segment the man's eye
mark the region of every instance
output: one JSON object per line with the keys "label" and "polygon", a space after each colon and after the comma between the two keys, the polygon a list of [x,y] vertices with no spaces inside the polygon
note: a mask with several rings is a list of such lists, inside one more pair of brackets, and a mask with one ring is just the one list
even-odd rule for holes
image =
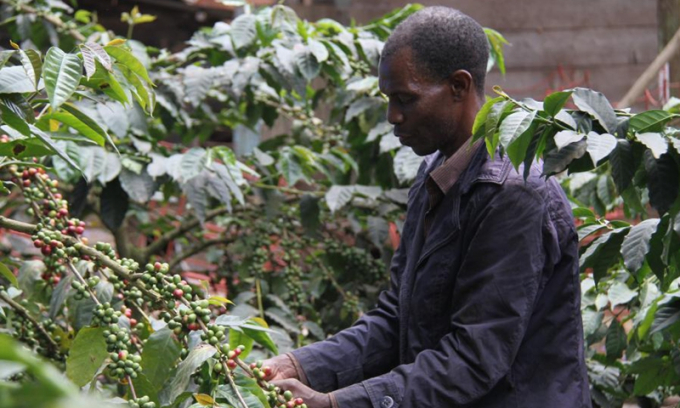
{"label": "man's eye", "polygon": [[408,95],[397,95],[396,97],[399,102],[403,104],[406,103],[411,102],[413,99],[413,97]]}

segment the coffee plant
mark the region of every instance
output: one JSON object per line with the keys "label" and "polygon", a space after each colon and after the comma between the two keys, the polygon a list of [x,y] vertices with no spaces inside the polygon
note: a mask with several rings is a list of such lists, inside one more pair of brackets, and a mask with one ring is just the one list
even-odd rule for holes
{"label": "coffee plant", "polygon": [[[125,40],[101,27],[95,15],[60,1],[0,0],[0,27],[13,42],[0,51],[0,165],[4,197],[0,224],[7,232],[0,243],[3,253],[0,319],[5,335],[0,335],[0,399],[10,407],[61,400],[64,406],[92,406],[91,397],[141,407],[197,404],[241,407],[304,406],[304,402],[270,387],[259,359],[324,337],[347,326],[371,306],[387,279],[386,267],[398,242],[408,187],[422,160],[400,144],[385,119],[385,101],[377,87],[376,68],[383,42],[396,25],[420,6],[408,6],[362,27],[347,27],[331,20],[303,21],[284,5],[254,11],[197,32],[180,53],[151,49],[131,38],[153,20],[136,9],[124,16],[130,27]],[[520,172],[539,158],[546,177],[559,177],[573,204],[581,241],[582,307],[593,401],[599,407],[618,407],[634,396],[654,407],[680,386],[678,283],[679,139],[675,126],[680,106],[675,99],[662,109],[638,113],[613,108],[602,94],[579,88],[550,94],[543,102],[515,99],[499,90],[483,107],[474,125],[475,139],[484,138],[489,152],[503,151]],[[212,286],[202,286],[185,273],[199,255],[210,265],[204,271]],[[503,36],[487,28],[494,63],[503,71]],[[231,135],[234,149],[214,143],[214,135]],[[104,229],[111,238],[105,242],[88,242]],[[217,289],[223,281],[235,306]],[[263,129],[277,129],[274,137],[262,139]],[[25,348],[53,362],[46,366]],[[71,384],[54,373],[64,370]]]}

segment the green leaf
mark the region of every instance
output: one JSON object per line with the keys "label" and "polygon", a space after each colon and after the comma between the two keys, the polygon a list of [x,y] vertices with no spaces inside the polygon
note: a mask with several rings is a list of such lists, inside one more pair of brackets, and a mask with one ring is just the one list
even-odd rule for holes
{"label": "green leaf", "polygon": [[106,184],[102,191],[100,198],[100,216],[102,221],[106,227],[113,231],[117,230],[122,225],[129,207],[129,198],[127,193],[121,187],[119,179],[117,178]]}
{"label": "green leaf", "polygon": [[[264,407],[269,407],[268,400],[262,387],[259,386],[256,380],[249,377],[245,375],[238,373],[235,377],[235,383],[240,389],[248,392],[255,396],[261,402]],[[251,402],[252,401],[249,397],[246,401],[249,407],[249,408],[253,406]]]}
{"label": "green leaf", "polygon": [[257,33],[256,24],[257,20],[255,16],[251,14],[242,14],[232,21],[230,32],[235,49],[239,50],[252,44],[257,39]]}
{"label": "green leaf", "polygon": [[663,126],[672,119],[672,115],[668,112],[664,110],[650,110],[637,114],[630,118],[629,123],[630,129],[638,133],[649,132],[660,132],[663,130]]}
{"label": "green leaf", "polygon": [[62,123],[78,131],[82,135],[95,142],[100,146],[104,146],[105,142],[105,138],[99,133],[83,122],[77,117],[68,112],[54,112],[48,116],[51,119]]}
{"label": "green leaf", "polygon": [[16,130],[25,136],[31,136],[29,125],[23,118],[18,115],[12,110],[3,104],[0,104],[0,116],[3,122],[12,128]]}
{"label": "green leaf", "polygon": [[103,186],[115,179],[120,173],[122,169],[121,161],[118,154],[111,152],[105,152],[104,163],[98,176],[98,180]]}
{"label": "green leaf", "polygon": [[285,147],[279,151],[280,156],[278,161],[276,167],[289,185],[294,186],[297,182],[305,177],[303,171],[302,167],[297,156],[292,151],[289,147]]}
{"label": "green leaf", "polygon": [[658,133],[642,133],[636,135],[636,138],[643,144],[651,150],[653,155],[657,159],[668,151],[668,140],[664,138],[662,134]]}
{"label": "green leaf", "polygon": [[70,349],[68,357],[66,361],[66,374],[77,386],[81,387],[90,382],[108,356],[107,348],[103,333],[105,328],[83,328],[78,333]]}
{"label": "green leaf", "polygon": [[623,241],[621,249],[621,253],[624,259],[624,263],[631,273],[636,273],[642,266],[650,247],[650,240],[653,234],[656,230],[660,220],[656,218],[645,220],[638,224],[633,226]]}
{"label": "green leaf", "polygon": [[7,279],[14,287],[19,287],[18,282],[16,277],[7,266],[2,263],[0,263],[0,276],[1,276]]}
{"label": "green leaf", "polygon": [[649,335],[666,330],[680,321],[680,302],[677,301],[658,307],[650,330]]}
{"label": "green leaf", "polygon": [[312,52],[307,48],[306,48],[296,51],[294,56],[296,64],[300,72],[307,81],[311,81],[318,76],[321,70],[321,65]]}
{"label": "green leaf", "polygon": [[487,37],[489,44],[490,51],[489,66],[487,66],[487,71],[489,71],[491,67],[491,63],[495,63],[498,67],[501,73],[501,74],[505,75],[505,65],[503,49],[503,45],[509,44],[505,38],[501,34],[495,30],[488,28],[484,28],[485,33]]}
{"label": "green leaf", "polygon": [[105,46],[104,50],[120,64],[125,66],[148,83],[148,84],[153,85],[151,80],[145,67],[132,53],[125,49],[117,46]]}
{"label": "green leaf", "polygon": [[111,72],[106,71],[103,67],[99,68],[102,65],[97,61],[96,63],[98,68],[94,75],[89,80],[85,79],[82,84],[98,91],[103,92],[111,98],[123,104],[127,104],[129,100],[128,94]]}
{"label": "green leaf", "polygon": [[595,132],[590,132],[587,136],[587,151],[590,156],[594,166],[597,166],[599,162],[610,154],[617,146],[617,138],[609,134],[599,134]]}
{"label": "green leaf", "polygon": [[601,236],[594,240],[580,258],[580,267],[582,271],[589,267],[593,267],[593,278],[597,284],[606,274],[609,268],[617,262],[620,256],[621,245],[630,227],[623,227],[614,230]]}
{"label": "green leaf", "polygon": [[229,344],[231,349],[234,349],[240,346],[245,346],[241,354],[241,358],[245,359],[252,350],[254,342],[254,339],[248,335],[239,327],[229,327]]}
{"label": "green leaf", "polygon": [[587,152],[587,144],[585,140],[581,140],[579,141],[568,145],[560,149],[553,149],[546,154],[543,169],[543,175],[547,176],[551,176],[562,172],[575,160],[582,157]]}
{"label": "green leaf", "polygon": [[625,283],[621,282],[616,282],[608,289],[607,295],[611,303],[611,308],[614,309],[618,305],[627,303],[637,296],[638,292],[630,289]]}
{"label": "green leaf", "polygon": [[251,338],[256,342],[272,352],[274,356],[278,354],[278,349],[276,345],[271,338],[267,332],[250,327],[255,324],[262,325],[256,320],[250,318],[249,325],[240,326],[241,328],[246,335]]}
{"label": "green leaf", "polygon": [[551,116],[555,117],[562,109],[569,98],[572,94],[572,91],[563,91],[557,92],[551,94],[546,97],[543,103],[544,111]]}
{"label": "green leaf", "polygon": [[585,88],[575,88],[572,95],[572,98],[575,104],[579,109],[592,115],[603,127],[610,135],[616,131],[618,124],[616,114],[610,103],[602,93]]}
{"label": "green leaf", "polygon": [[146,171],[142,171],[139,175],[129,170],[124,168],[119,175],[121,186],[128,195],[130,199],[139,203],[145,203],[149,201],[155,190],[155,185],[154,181]]}
{"label": "green leaf", "polygon": [[235,197],[240,204],[244,204],[245,200],[243,192],[239,186],[237,180],[234,176],[234,172],[241,172],[234,166],[227,166],[213,162],[212,166],[221,182],[227,187],[231,196]]}
{"label": "green leaf", "polygon": [[511,102],[506,100],[493,105],[488,115],[484,125],[487,150],[492,158],[496,153],[496,151],[500,142],[500,134],[497,130],[497,127],[501,119],[507,111],[509,111],[513,109],[515,105]]}
{"label": "green leaf", "polygon": [[[664,381],[664,377],[658,368],[653,368],[642,373],[638,375],[635,381],[634,387],[633,391],[635,395],[644,396],[652,393],[658,389]],[[659,360],[656,360],[658,365]]]}
{"label": "green leaf", "polygon": [[500,126],[499,132],[500,134],[500,144],[506,149],[529,128],[536,115],[536,111],[526,112],[528,111],[520,110],[514,113],[513,113],[503,120]]}
{"label": "green leaf", "polygon": [[569,130],[565,130],[557,133],[554,137],[555,144],[558,150],[560,150],[565,146],[569,145],[569,144],[577,142],[583,139],[584,135],[575,131]]}
{"label": "green leaf", "polygon": [[584,332],[585,337],[589,337],[593,334],[599,329],[603,319],[603,312],[590,309],[586,309],[582,311],[583,326]]}
{"label": "green leaf", "polygon": [[217,351],[215,348],[207,344],[200,344],[190,352],[186,359],[179,364],[174,378],[170,381],[165,383],[165,387],[159,396],[160,401],[162,406],[169,405],[186,389],[195,370],[213,356]]}
{"label": "green leaf", "polygon": [[6,63],[16,52],[15,50],[2,50],[4,51],[0,51],[0,70],[4,67]]}
{"label": "green leaf", "polygon": [[8,95],[1,95],[0,100],[6,107],[18,116],[24,121],[30,123],[35,123],[35,114],[33,108],[29,102],[25,97],[20,94],[10,94]]}
{"label": "green leaf", "polygon": [[44,69],[43,75],[44,75],[45,86],[52,109],[56,110],[64,103],[69,100],[71,96],[78,86],[82,77],[82,67],[80,59],[75,54],[68,54],[55,47],[51,47],[48,51],[45,58]]}
{"label": "green leaf", "polygon": [[143,372],[151,384],[159,390],[168,378],[177,360],[180,356],[181,348],[179,344],[175,339],[172,332],[169,328],[166,327],[151,334],[145,344],[142,354],[142,360],[141,364]]}
{"label": "green leaf", "polygon": [[599,224],[592,224],[594,225],[589,225],[581,227],[578,230],[578,237],[579,241],[581,241],[585,238],[596,232],[606,228],[606,226]]}
{"label": "green leaf", "polygon": [[398,150],[393,160],[394,173],[400,184],[403,184],[411,181],[415,179],[419,168],[423,160],[423,157],[416,155],[410,147],[404,146]]}
{"label": "green leaf", "polygon": [[[507,147],[507,154],[516,170],[518,170],[520,164],[522,164],[527,158],[527,151],[534,137],[537,126],[537,124],[532,122],[529,128]],[[533,158],[534,153],[530,154],[529,159]],[[528,172],[529,168],[527,168],[525,173],[528,177]]]}
{"label": "green leaf", "polygon": [[613,151],[611,152],[609,160],[611,167],[611,174],[620,195],[630,186],[638,166],[635,162],[632,146],[630,145],[629,141],[622,139],[617,139],[617,144]]}
{"label": "green leaf", "polygon": [[204,164],[206,157],[206,151],[202,148],[192,148],[183,155],[180,165],[180,170],[181,180],[189,180],[199,175],[204,168]]}
{"label": "green leaf", "polygon": [[69,274],[61,279],[59,283],[55,288],[52,293],[49,310],[51,320],[55,320],[59,316],[62,310],[62,307],[68,296],[71,289],[71,285],[74,278],[74,274]]}
{"label": "green leaf", "polygon": [[231,406],[241,408],[264,408],[266,407],[260,399],[247,390],[242,388],[238,390],[246,403],[246,407],[244,407],[239,398],[230,384],[218,385],[215,390],[215,397],[219,399],[224,399]]}
{"label": "green leaf", "polygon": [[80,171],[79,166],[57,145],[55,143],[49,135],[33,125],[28,125],[31,130],[32,134],[39,138],[43,143],[55,152],[61,158],[73,168]]}
{"label": "green leaf", "polygon": [[649,200],[651,205],[662,215],[669,211],[676,199],[680,188],[680,176],[678,167],[673,157],[668,154],[662,155],[659,159],[655,159],[651,150],[646,150],[643,155],[643,160],[647,176],[647,185],[649,192]]}
{"label": "green leaf", "polygon": [[493,106],[505,100],[505,98],[499,96],[495,98],[487,100],[480,110],[477,114],[473,125],[472,134],[475,135],[475,141],[485,134],[478,134],[479,130],[483,127],[487,120],[487,118]]}
{"label": "green leaf", "polygon": [[627,346],[627,337],[624,329],[617,319],[613,318],[607,332],[605,343],[607,358],[613,360],[621,357]]}
{"label": "green leaf", "polygon": [[32,49],[26,50],[19,50],[20,59],[23,66],[27,74],[32,79],[35,89],[33,90],[37,91],[39,83],[42,73],[42,60],[39,52]]}
{"label": "green leaf", "polygon": [[208,203],[208,199],[207,182],[208,178],[203,173],[185,182],[182,188],[194,212],[201,223],[204,221],[206,215]]}
{"label": "green leaf", "polygon": [[299,208],[300,222],[305,231],[309,235],[314,236],[318,235],[321,227],[320,213],[319,198],[309,195],[304,195],[300,201]]}
{"label": "green leaf", "polygon": [[154,110],[156,101],[154,91],[144,82],[140,80],[138,76],[125,66],[120,66],[119,69],[122,74],[133,88],[132,92],[139,104],[148,114],[152,114]]}
{"label": "green leaf", "polygon": [[26,93],[35,92],[35,86],[31,77],[29,77],[25,70],[19,66],[12,66],[10,67],[5,67],[0,70],[0,94]]}

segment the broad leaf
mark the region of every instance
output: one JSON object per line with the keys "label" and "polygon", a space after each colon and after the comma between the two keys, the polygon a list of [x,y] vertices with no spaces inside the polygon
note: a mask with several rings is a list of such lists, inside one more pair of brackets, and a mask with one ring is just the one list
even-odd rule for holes
{"label": "broad leaf", "polygon": [[298,68],[300,72],[307,81],[311,81],[318,76],[321,70],[321,66],[314,53],[311,52],[308,48],[304,48],[295,52],[294,58]]}
{"label": "broad leaf", "polygon": [[555,117],[561,110],[571,95],[573,91],[562,91],[560,92],[556,92],[551,94],[546,97],[543,103],[544,111],[551,116]]}
{"label": "broad leaf", "polygon": [[580,267],[582,271],[589,267],[593,267],[593,278],[597,284],[606,274],[609,268],[617,262],[620,256],[621,245],[630,227],[622,227],[614,230],[601,236],[594,240],[580,258]]}
{"label": "broad leaf", "polygon": [[166,385],[159,397],[160,401],[163,406],[170,404],[183,392],[189,384],[191,377],[196,369],[198,368],[217,352],[215,348],[206,344],[202,344],[191,350],[186,359],[181,362],[178,367],[175,376],[170,382],[166,382]]}
{"label": "broad leaf", "polygon": [[237,17],[231,24],[230,34],[234,44],[234,48],[238,50],[242,48],[250,45],[256,40],[257,36],[256,24],[257,20],[255,16],[251,14],[244,14]]}
{"label": "broad leaf", "polygon": [[152,82],[145,67],[132,53],[125,49],[117,46],[105,46],[103,49],[119,63],[126,66],[129,69],[152,86]]}
{"label": "broad leaf", "polygon": [[650,150],[645,150],[643,157],[643,161],[647,175],[647,179],[649,194],[649,199],[652,206],[662,215],[669,211],[675,201],[679,191],[680,185],[680,176],[677,164],[671,155],[667,154],[662,155],[659,159],[655,159]]}
{"label": "broad leaf", "polygon": [[62,123],[78,131],[78,133],[86,137],[101,146],[105,145],[105,138],[100,134],[78,118],[70,113],[66,112],[54,112],[48,117],[51,119]]}
{"label": "broad leaf", "polygon": [[611,152],[609,160],[611,167],[611,173],[619,193],[622,194],[628,187],[631,183],[635,174],[637,167],[634,157],[632,147],[629,141],[622,139],[617,139],[617,144],[613,151]]}
{"label": "broad leaf", "polygon": [[663,125],[672,119],[672,115],[668,112],[664,110],[652,110],[648,111],[645,111],[630,118],[629,123],[630,129],[638,133],[649,132],[659,132],[663,130]]}
{"label": "broad leaf", "polygon": [[491,110],[494,105],[505,100],[505,98],[499,96],[499,97],[494,98],[487,100],[480,110],[477,114],[473,125],[472,134],[475,135],[475,140],[479,139],[479,138],[485,134],[478,134],[479,130],[483,127]]}
{"label": "broad leaf", "polygon": [[177,360],[180,356],[181,348],[179,344],[174,338],[172,331],[166,327],[150,335],[143,350],[141,366],[145,375],[151,384],[159,390],[168,378]]}
{"label": "broad leaf", "polygon": [[27,122],[20,116],[8,107],[3,104],[0,104],[0,117],[5,124],[16,130],[25,136],[31,136],[30,129]]}
{"label": "broad leaf", "polygon": [[514,113],[513,113],[503,120],[500,126],[499,132],[500,134],[500,144],[507,149],[509,145],[522,135],[529,127],[534,119],[537,111],[526,112],[528,111],[520,110]]}
{"label": "broad leaf", "polygon": [[37,91],[40,80],[42,73],[42,60],[39,52],[32,49],[26,50],[20,50],[19,53],[21,62],[28,76],[32,78],[35,88],[34,90]]}
{"label": "broad leaf", "polygon": [[189,180],[197,176],[203,169],[206,156],[206,151],[202,148],[192,148],[183,155],[180,165],[181,180]]}
{"label": "broad leaf", "polygon": [[189,202],[198,219],[202,222],[205,220],[208,204],[208,193],[207,184],[208,178],[207,173],[204,172],[184,183],[183,190],[186,195]]}
{"label": "broad leaf", "polygon": [[58,285],[54,289],[50,300],[50,304],[49,311],[51,320],[55,320],[61,312],[62,307],[68,296],[71,289],[71,285],[74,278],[74,274],[69,274],[61,279]]}
{"label": "broad leaf", "polygon": [[658,133],[643,133],[636,135],[636,136],[639,141],[651,150],[655,158],[657,159],[668,151],[668,140],[664,138],[662,134]]}
{"label": "broad leaf", "polygon": [[131,200],[141,203],[145,203],[149,201],[155,190],[155,185],[154,181],[146,171],[142,171],[139,175],[129,170],[124,168],[120,173],[119,177],[123,190],[127,193]]}
{"label": "broad leaf", "polygon": [[590,156],[594,166],[597,166],[599,162],[610,154],[617,146],[617,138],[609,134],[599,134],[595,132],[590,132],[587,136],[587,151]]}
{"label": "broad leaf", "polygon": [[546,154],[543,169],[543,175],[550,176],[560,173],[563,171],[575,160],[582,157],[587,152],[587,144],[585,140],[581,140],[570,144],[559,150],[554,149]]}
{"label": "broad leaf", "polygon": [[242,388],[239,391],[246,403],[246,407],[244,407],[235,391],[230,384],[216,386],[215,393],[216,398],[226,400],[229,406],[241,408],[264,408],[266,407],[260,399],[247,390]]}
{"label": "broad leaf", "polygon": [[111,152],[105,152],[105,156],[104,163],[97,178],[100,183],[104,185],[110,182],[116,178],[122,170],[122,166],[121,161],[118,154]]}
{"label": "broad leaf", "polygon": [[615,133],[618,123],[615,112],[610,103],[602,93],[584,88],[575,88],[572,95],[572,98],[575,104],[579,109],[588,113],[594,117],[603,127],[610,134]]}
{"label": "broad leaf", "polygon": [[607,295],[611,303],[611,308],[614,309],[618,305],[627,303],[637,296],[638,292],[630,289],[625,283],[621,282],[615,282],[609,289]]}
{"label": "broad leaf", "polygon": [[16,277],[8,267],[2,263],[0,263],[0,276],[1,276],[8,280],[14,287],[18,287],[18,282]]}
{"label": "broad leaf", "polygon": [[309,235],[316,236],[319,234],[319,230],[321,226],[320,213],[319,198],[309,195],[304,195],[300,201],[299,207],[300,217],[300,222],[305,231]]}
{"label": "broad leaf", "polygon": [[116,178],[104,186],[100,198],[100,217],[105,226],[112,231],[116,231],[122,225],[129,207],[129,201],[128,194],[122,188],[119,179]]}
{"label": "broad leaf", "polygon": [[103,334],[104,328],[83,328],[78,333],[70,349],[69,355],[66,362],[66,375],[70,379],[77,385],[81,387],[90,382],[108,355],[106,343]]}
{"label": "broad leaf", "polygon": [[554,137],[555,144],[558,150],[562,149],[563,147],[575,142],[577,142],[583,139],[584,135],[575,131],[569,130],[565,130],[557,133]]}
{"label": "broad leaf", "polygon": [[403,184],[411,181],[415,179],[419,168],[424,158],[416,155],[410,147],[404,146],[398,150],[393,160],[394,168],[394,172],[400,184]]}
{"label": "broad leaf", "polygon": [[57,155],[67,163],[73,168],[80,171],[79,167],[63,149],[55,143],[51,136],[41,130],[33,125],[28,125],[33,135],[34,135],[41,140],[44,144],[57,153]]}
{"label": "broad leaf", "polygon": [[611,323],[607,331],[606,339],[605,343],[607,358],[613,360],[621,357],[627,346],[627,337],[624,329],[617,319],[613,318]]}
{"label": "broad leaf", "polygon": [[55,47],[51,47],[48,51],[45,58],[44,69],[44,75],[45,87],[53,110],[57,110],[62,104],[68,100],[77,88],[82,77],[82,67],[80,59],[75,54],[68,54]]}
{"label": "broad leaf", "polygon": [[655,333],[660,331],[665,330],[674,325],[680,320],[680,302],[676,301],[659,307],[655,315],[649,334],[651,335]]}
{"label": "broad leaf", "polygon": [[9,67],[5,67],[0,70],[0,94],[26,93],[35,92],[35,87],[33,83],[33,79],[29,77],[23,67],[18,66],[13,66]]}
{"label": "broad leaf", "polygon": [[626,266],[631,273],[636,273],[643,265],[645,257],[649,250],[650,244],[650,240],[658,225],[660,220],[656,218],[643,221],[632,227],[630,231],[623,241],[621,252]]}

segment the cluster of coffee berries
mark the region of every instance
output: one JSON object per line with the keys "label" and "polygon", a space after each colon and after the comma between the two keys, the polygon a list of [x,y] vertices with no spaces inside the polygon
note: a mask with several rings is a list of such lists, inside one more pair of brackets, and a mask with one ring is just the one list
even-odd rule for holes
{"label": "cluster of coffee berries", "polygon": [[254,378],[257,380],[263,380],[270,375],[272,372],[271,368],[267,366],[263,366],[263,360],[259,360],[250,364],[250,368]]}
{"label": "cluster of coffee berries", "polygon": [[210,325],[206,328],[209,329],[201,335],[201,339],[211,345],[215,346],[219,344],[225,337],[226,327],[217,325]]}
{"label": "cluster of coffee berries", "polygon": [[356,277],[367,283],[381,283],[386,281],[388,277],[387,273],[387,269],[383,261],[379,259],[375,259],[369,252],[363,249],[343,244],[333,240],[325,240],[324,245],[326,252],[329,257],[335,257],[340,261],[336,263],[343,265],[347,275]]}
{"label": "cluster of coffee berries", "polygon": [[226,364],[229,370],[235,370],[238,366],[237,359],[242,353],[245,349],[245,345],[240,345],[231,351],[229,344],[221,344],[218,348],[222,355],[226,357]]}
{"label": "cluster of coffee berries", "polygon": [[274,408],[296,408],[294,407],[303,408],[307,408],[307,406],[302,398],[295,398],[291,391],[283,391],[278,387],[271,384],[267,384],[266,390],[266,394],[268,398],[270,406]]}
{"label": "cluster of coffee berries", "polygon": [[129,405],[133,408],[156,408],[156,404],[150,400],[149,396],[145,396],[139,398],[130,400],[128,401]]}
{"label": "cluster of coffee berries", "polygon": [[110,303],[106,303],[102,304],[98,304],[95,308],[93,312],[93,316],[91,325],[94,327],[108,325],[116,325],[122,313],[113,309]]}
{"label": "cluster of coffee berries", "polygon": [[[141,360],[141,356],[134,354],[129,354],[127,350],[122,350],[117,352],[112,352],[110,355],[111,362],[107,366],[111,375],[121,380],[129,376],[130,378],[135,379],[143,369],[140,364]],[[110,334],[111,337],[114,334]]]}
{"label": "cluster of coffee berries", "polygon": [[[116,254],[111,244],[102,242],[97,242],[94,247],[95,249],[105,255],[109,258],[113,260],[117,259],[116,258]],[[95,263],[97,262],[95,259]]]}
{"label": "cluster of coffee berries", "polygon": [[[168,312],[161,313],[161,317],[168,323],[168,327],[177,335],[186,334],[191,331],[201,330],[200,321],[204,323],[209,323],[211,319],[211,311],[207,300],[189,302],[189,308],[183,307],[179,309],[179,315],[173,315]],[[220,326],[212,326],[212,332],[205,333],[201,336],[209,335],[203,340],[208,340],[216,335],[219,343],[224,337],[224,332]],[[216,334],[219,332],[223,333],[220,335]]]}
{"label": "cluster of coffee berries", "polygon": [[71,285],[76,292],[74,296],[74,300],[81,300],[90,296],[89,294],[91,290],[97,286],[100,282],[100,278],[96,276],[88,278],[85,285],[77,281],[73,281]]}

